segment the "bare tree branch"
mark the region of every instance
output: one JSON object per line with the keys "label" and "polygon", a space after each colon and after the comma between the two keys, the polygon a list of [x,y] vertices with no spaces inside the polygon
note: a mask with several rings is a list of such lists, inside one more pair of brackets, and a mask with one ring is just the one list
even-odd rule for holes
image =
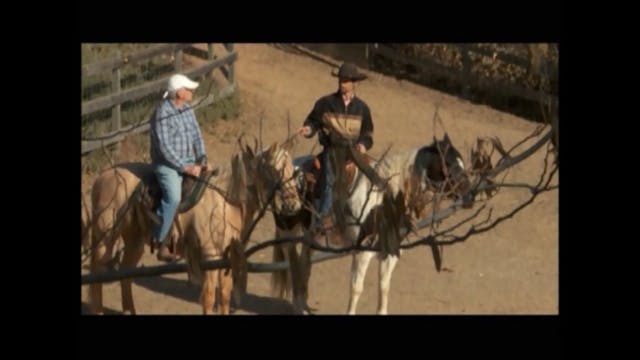
{"label": "bare tree branch", "polygon": [[551,139],[553,131],[550,130],[534,144],[529,148],[518,155],[500,162],[486,177],[495,177],[500,173],[508,168],[517,164],[530,156],[534,153],[547,142]]}

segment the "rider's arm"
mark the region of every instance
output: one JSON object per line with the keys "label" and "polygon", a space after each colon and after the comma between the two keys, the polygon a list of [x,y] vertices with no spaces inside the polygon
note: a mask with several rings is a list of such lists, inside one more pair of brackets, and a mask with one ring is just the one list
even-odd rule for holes
{"label": "rider's arm", "polygon": [[366,104],[363,107],[362,116],[362,120],[360,132],[360,135],[358,139],[358,143],[363,144],[368,151],[372,147],[373,143],[373,138],[372,138],[374,127],[373,129],[373,124],[369,108]]}
{"label": "rider's arm", "polygon": [[308,126],[311,128],[311,132],[309,135],[305,135],[306,138],[312,138],[321,127],[322,112],[320,102],[320,100],[317,100],[313,108],[305,120],[302,126]]}

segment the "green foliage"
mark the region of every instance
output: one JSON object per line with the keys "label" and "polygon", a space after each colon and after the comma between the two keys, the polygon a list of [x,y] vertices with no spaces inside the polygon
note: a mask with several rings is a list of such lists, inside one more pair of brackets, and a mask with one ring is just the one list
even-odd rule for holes
{"label": "green foliage", "polygon": [[210,105],[196,109],[196,116],[203,130],[213,134],[213,127],[216,121],[221,119],[226,121],[235,119],[239,116],[241,111],[240,98],[237,91],[231,95],[223,99],[220,99]]}
{"label": "green foliage", "polygon": [[94,174],[99,172],[104,169],[108,168],[109,164],[114,160],[115,155],[111,149],[106,148],[104,149],[99,149],[88,154],[87,154],[81,158],[81,163],[82,175],[89,174]]}

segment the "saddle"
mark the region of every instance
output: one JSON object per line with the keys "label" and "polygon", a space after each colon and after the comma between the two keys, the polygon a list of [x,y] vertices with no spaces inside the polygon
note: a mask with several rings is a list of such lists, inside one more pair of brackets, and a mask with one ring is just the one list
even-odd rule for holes
{"label": "saddle", "polygon": [[[324,187],[324,177],[322,172],[325,165],[323,161],[323,155],[321,153],[303,162],[301,166],[304,182],[302,194],[304,194],[307,201],[313,203],[321,198]],[[344,236],[344,218],[339,216],[331,215],[327,215],[321,219],[318,227],[315,231],[313,238],[313,242],[318,246],[332,248],[341,248],[348,245]],[[351,185],[355,179],[357,170],[355,164],[351,163],[353,166],[346,167],[342,172],[345,181],[343,184]],[[365,156],[365,162],[368,166],[371,161],[371,157]],[[333,203],[336,204],[335,198]]]}
{"label": "saddle", "polygon": [[[187,212],[195,206],[201,199],[209,179],[219,173],[219,169],[203,171],[198,178],[191,176],[183,176],[181,195],[181,201],[178,206],[176,214]],[[161,200],[162,192],[155,173],[151,172],[147,172],[143,176],[136,192],[138,195],[138,201],[142,204],[144,209],[151,220],[157,224],[161,224],[161,219],[155,214]]]}
{"label": "saddle", "polygon": [[[322,198],[322,190],[324,187],[324,176],[322,176],[323,167],[324,165],[322,159],[323,157],[321,152],[318,155],[305,161],[301,166],[302,172],[304,175],[305,186],[302,188],[306,190],[306,194],[309,196],[308,200],[316,200]],[[351,184],[354,180],[356,172],[356,166],[345,169],[346,181],[347,184]],[[368,156],[364,156],[365,160],[368,165],[372,159]]]}
{"label": "saddle", "polygon": [[321,153],[304,162],[301,166],[302,172],[304,176],[303,178],[304,182],[302,193],[306,194],[308,200],[315,200],[320,199],[322,189],[324,185],[324,178],[322,175],[322,158]]}

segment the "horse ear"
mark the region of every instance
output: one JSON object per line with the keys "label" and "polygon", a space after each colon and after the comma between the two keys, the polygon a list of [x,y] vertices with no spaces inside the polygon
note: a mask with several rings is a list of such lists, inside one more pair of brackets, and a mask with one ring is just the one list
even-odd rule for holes
{"label": "horse ear", "polygon": [[450,144],[451,144],[450,138],[449,137],[447,133],[445,132],[443,140],[443,142]]}
{"label": "horse ear", "polygon": [[273,155],[275,151],[277,146],[277,142],[275,142],[269,147],[268,151],[270,155]]}
{"label": "horse ear", "polygon": [[288,152],[291,151],[291,150],[293,146],[293,138],[292,138],[285,141],[281,144],[281,148]]}
{"label": "horse ear", "polygon": [[249,156],[250,159],[253,159],[255,156],[253,151],[249,146],[249,145],[245,143],[245,147],[246,149],[245,153]]}

